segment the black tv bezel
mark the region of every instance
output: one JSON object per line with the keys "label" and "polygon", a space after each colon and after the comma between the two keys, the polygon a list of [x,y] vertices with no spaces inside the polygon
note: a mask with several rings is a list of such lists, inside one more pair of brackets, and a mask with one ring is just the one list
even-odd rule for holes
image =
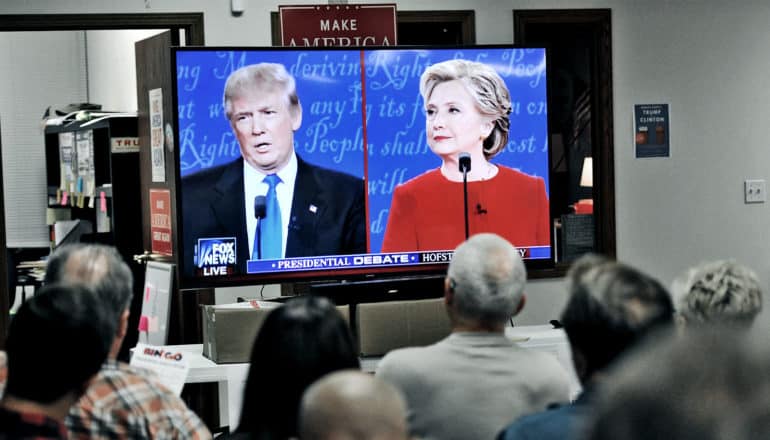
{"label": "black tv bezel", "polygon": [[[552,66],[549,46],[543,45],[515,44],[450,45],[380,46],[289,47],[281,46],[174,46],[170,48],[172,71],[172,98],[174,130],[174,165],[176,238],[177,244],[179,283],[181,290],[288,283],[300,283],[328,285],[335,282],[344,283],[371,282],[377,280],[408,280],[421,277],[432,278],[445,274],[449,263],[405,266],[297,271],[280,271],[272,273],[254,274],[240,274],[211,277],[185,276],[183,216],[182,209],[182,178],[180,170],[179,104],[178,99],[177,53],[199,51],[213,52],[222,51],[325,51],[412,50],[523,49],[541,49],[545,51],[546,61],[546,106],[550,109],[552,102]],[[524,262],[528,272],[556,268],[556,246],[553,225],[549,227],[550,239],[550,257],[539,259],[525,259]],[[553,220],[554,204],[552,197],[553,187],[551,163],[553,152],[548,138],[548,180],[549,220]],[[546,121],[548,137],[551,133],[552,113],[548,111]]]}

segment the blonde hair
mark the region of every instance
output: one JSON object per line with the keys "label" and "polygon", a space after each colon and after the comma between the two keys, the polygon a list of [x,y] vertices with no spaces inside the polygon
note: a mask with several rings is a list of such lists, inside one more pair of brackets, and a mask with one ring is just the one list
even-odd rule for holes
{"label": "blonde hair", "polygon": [[675,279],[671,289],[676,299],[677,311],[687,324],[702,324],[715,322],[750,326],[762,309],[762,293],[759,280],[754,271],[732,260],[720,260],[703,263],[689,270]]}
{"label": "blonde hair", "polygon": [[420,77],[420,93],[425,101],[429,98],[436,86],[441,83],[456,80],[460,80],[474,99],[481,114],[492,117],[494,125],[492,132],[483,142],[483,151],[486,158],[490,159],[500,152],[507,144],[510,125],[511,102],[510,93],[504,81],[492,67],[483,63],[459,59],[455,59],[434,64],[427,68]]}

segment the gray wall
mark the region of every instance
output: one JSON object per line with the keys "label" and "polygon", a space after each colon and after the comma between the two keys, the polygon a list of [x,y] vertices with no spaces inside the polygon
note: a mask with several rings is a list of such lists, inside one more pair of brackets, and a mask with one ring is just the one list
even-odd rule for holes
{"label": "gray wall", "polygon": [[[755,268],[767,290],[770,248],[763,232],[768,226],[768,204],[743,205],[743,180],[751,178],[767,179],[770,151],[764,131],[770,111],[770,57],[765,49],[770,46],[770,2],[749,0],[725,3],[719,0],[648,0],[642,3],[628,0],[526,0],[510,1],[425,0],[397,2],[402,10],[475,9],[478,44],[512,42],[512,8],[612,8],[617,245],[619,259],[652,273],[667,285],[685,267],[707,259],[732,257]],[[186,0],[101,0],[70,0],[66,2],[47,0],[0,3],[0,13],[72,13],[204,11],[207,45],[270,45],[269,11],[277,10],[277,4],[324,3],[318,0],[281,2],[272,0],[246,1],[246,13],[236,18],[230,15],[228,1]],[[672,115],[672,156],[665,159],[635,159],[632,147],[632,104],[669,102]],[[561,280],[531,282],[528,287],[529,303],[518,322],[522,324],[543,323],[556,316],[564,300]],[[357,3],[380,3],[376,0]]]}

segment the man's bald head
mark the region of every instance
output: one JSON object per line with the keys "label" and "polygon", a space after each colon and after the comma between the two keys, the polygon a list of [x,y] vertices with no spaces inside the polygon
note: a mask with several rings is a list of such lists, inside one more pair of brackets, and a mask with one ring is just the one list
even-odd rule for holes
{"label": "man's bald head", "polygon": [[406,421],[406,406],[404,398],[396,388],[372,375],[352,370],[346,370],[329,374],[318,381],[306,390],[301,403],[299,432],[301,440],[405,440],[409,438]]}

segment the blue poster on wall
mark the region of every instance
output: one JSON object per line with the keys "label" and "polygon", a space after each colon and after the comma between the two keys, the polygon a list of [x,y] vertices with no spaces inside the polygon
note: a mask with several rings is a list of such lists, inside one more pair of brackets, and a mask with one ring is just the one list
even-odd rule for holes
{"label": "blue poster on wall", "polygon": [[636,104],[634,107],[634,138],[636,158],[655,157],[670,157],[670,131],[669,127],[670,117],[668,104]]}

